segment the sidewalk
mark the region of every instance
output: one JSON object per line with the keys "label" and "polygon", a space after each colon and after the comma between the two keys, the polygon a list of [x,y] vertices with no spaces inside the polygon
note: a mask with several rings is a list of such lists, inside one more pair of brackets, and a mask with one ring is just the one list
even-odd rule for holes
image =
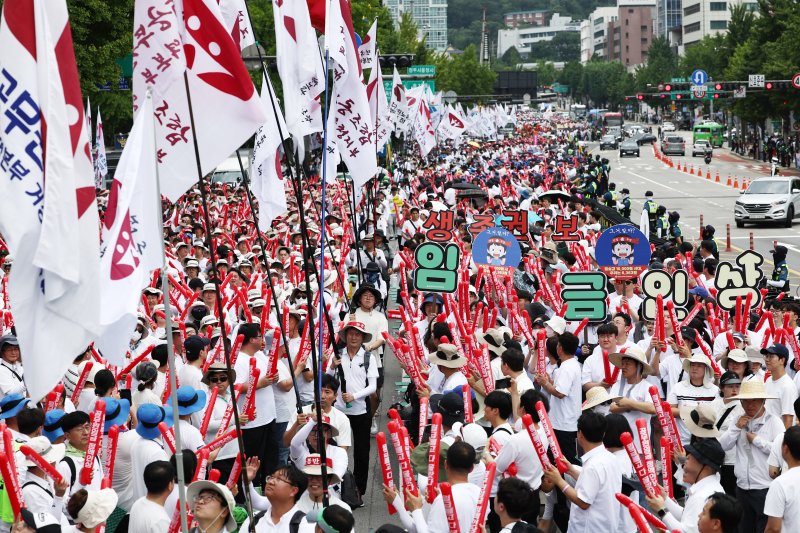
{"label": "sidewalk", "polygon": [[[721,148],[717,148],[713,157],[727,163],[744,164],[748,165],[756,172],[768,176],[771,171],[771,165],[769,162],[765,163],[760,160],[755,160],[748,157],[742,156],[726,147]],[[780,167],[780,171],[781,175],[800,176],[800,171],[794,168],[788,167]]]}

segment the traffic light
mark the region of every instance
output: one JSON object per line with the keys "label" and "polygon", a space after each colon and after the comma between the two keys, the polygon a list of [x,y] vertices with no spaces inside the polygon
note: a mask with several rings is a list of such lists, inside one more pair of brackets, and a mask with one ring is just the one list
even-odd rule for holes
{"label": "traffic light", "polygon": [[672,85],[670,84],[665,84],[664,86],[664,90],[668,92],[671,92],[672,90]]}
{"label": "traffic light", "polygon": [[768,90],[772,90],[773,88],[773,83],[771,82],[766,82],[765,85],[765,89]]}
{"label": "traffic light", "polygon": [[714,99],[719,99],[721,96],[721,94],[719,93],[714,93],[713,96]]}
{"label": "traffic light", "polygon": [[676,100],[681,100],[683,95],[681,94],[676,94],[675,97]]}
{"label": "traffic light", "polygon": [[415,56],[414,54],[387,54],[378,56],[381,68],[391,68],[396,67],[401,68],[405,68],[413,65]]}
{"label": "traffic light", "polygon": [[[714,88],[715,88],[716,91],[720,91],[723,90],[723,84],[721,83],[716,83]],[[715,97],[717,97],[716,94]]]}
{"label": "traffic light", "polygon": [[637,94],[637,99],[641,101],[644,100],[645,96],[642,94]]}

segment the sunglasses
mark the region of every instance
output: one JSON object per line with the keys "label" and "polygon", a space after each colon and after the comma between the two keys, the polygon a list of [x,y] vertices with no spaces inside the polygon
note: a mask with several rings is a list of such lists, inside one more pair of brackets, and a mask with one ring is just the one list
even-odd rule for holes
{"label": "sunglasses", "polygon": [[209,380],[210,383],[215,383],[226,382],[228,381],[228,377],[223,375],[223,376],[210,377]]}

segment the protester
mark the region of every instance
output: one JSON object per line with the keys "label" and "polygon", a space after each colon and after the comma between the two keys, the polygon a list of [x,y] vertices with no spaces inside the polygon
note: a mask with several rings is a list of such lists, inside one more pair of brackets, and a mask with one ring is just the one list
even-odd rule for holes
{"label": "protester", "polygon": [[144,467],[144,483],[148,493],[136,501],[133,505],[130,512],[129,530],[150,533],[163,532],[169,528],[171,516],[165,508],[165,503],[173,488],[173,480],[175,473],[171,464],[167,461],[154,461]]}

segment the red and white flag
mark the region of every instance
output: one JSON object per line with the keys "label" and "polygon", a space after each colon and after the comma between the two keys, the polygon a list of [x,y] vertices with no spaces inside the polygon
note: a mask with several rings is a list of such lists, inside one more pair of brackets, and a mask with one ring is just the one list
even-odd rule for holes
{"label": "red and white flag", "polygon": [[353,179],[355,191],[359,191],[364,184],[376,174],[377,167],[373,137],[375,133],[374,124],[370,124],[370,109],[360,63],[358,58],[352,21],[350,1],[346,0],[331,0],[328,4],[326,23],[326,37],[330,58],[333,62],[333,74],[334,84],[332,102],[328,118],[328,130],[329,142],[334,139]]}
{"label": "red and white flag", "polygon": [[446,139],[455,139],[461,136],[466,129],[465,119],[453,108],[448,104],[443,117],[438,127],[437,131],[441,138]]}
{"label": "red and white flag", "polygon": [[[87,100],[85,110],[86,126],[86,130],[89,136],[88,140],[90,147],[93,146],[92,137],[91,135],[92,131],[92,120],[90,100],[87,96]],[[91,150],[89,156],[93,165],[93,154]]]}
{"label": "red and white flag", "polygon": [[371,68],[370,76],[367,86],[367,93],[369,100],[371,119],[376,131],[375,140],[376,151],[380,151],[389,139],[393,129],[381,71],[379,67]]}
{"label": "red and white flag", "polygon": [[[268,230],[273,219],[288,210],[286,195],[285,183],[281,164],[282,146],[280,133],[287,135],[288,131],[276,102],[275,107],[278,115],[278,119],[273,118],[274,114],[270,112],[268,121],[256,132],[251,163],[251,174],[250,187],[254,195],[259,202],[258,217],[259,229],[264,232]],[[261,99],[267,109],[271,108],[270,97],[275,95],[270,79],[265,76],[262,81]]]}
{"label": "red and white flag", "polygon": [[104,333],[96,341],[96,346],[111,364],[122,367],[136,321],[136,314],[143,288],[149,283],[151,270],[161,266],[161,224],[160,201],[156,187],[157,167],[152,97],[146,96],[135,117],[134,124],[124,148],[111,185],[104,223],[101,250],[101,281],[102,285],[101,316]]}
{"label": "red and white flag", "polygon": [[304,136],[323,131],[323,119],[321,110],[320,95],[324,91],[325,75],[324,66],[320,58],[318,41],[310,20],[309,10],[305,1],[273,0],[277,56],[277,66],[283,88],[283,101],[288,130],[299,142]]}
{"label": "red and white flag", "polygon": [[396,67],[394,69],[392,87],[392,92],[390,96],[389,111],[395,125],[395,131],[399,134],[405,133],[411,125],[409,108],[406,101],[406,93],[399,74]]}
{"label": "red and white flag", "polygon": [[[172,1],[136,0],[134,17],[134,111],[149,88],[153,92],[156,123],[156,143],[161,193],[173,202],[198,181],[198,175],[187,93],[187,85],[193,106],[201,173],[207,174],[239,148],[265,121],[266,115],[240,55],[240,51],[224,24],[218,5],[215,0],[182,0],[182,18],[177,17]],[[184,83],[184,71],[189,82]]]}
{"label": "red and white flag", "polygon": [[103,187],[108,170],[104,139],[103,125],[100,111],[98,107],[96,134],[96,143],[94,167],[95,173],[95,187],[99,189]]}
{"label": "red and white flag", "polygon": [[419,98],[416,102],[415,110],[416,116],[414,119],[414,138],[418,142],[420,149],[420,153],[425,158],[436,145],[436,141],[435,132],[432,123],[430,110],[428,105],[424,98]]}
{"label": "red and white flag", "polygon": [[251,45],[255,44],[255,39],[254,34],[247,11],[247,7],[244,0],[219,0],[219,7],[225,26],[231,35],[232,39],[241,50]]}
{"label": "red and white flag", "polygon": [[377,63],[377,52],[376,48],[377,28],[377,20],[376,18],[365,37],[363,38],[358,50],[362,69],[372,68],[377,66],[380,69]]}
{"label": "red and white flag", "polygon": [[76,354],[81,353],[100,330],[99,307],[99,257],[98,218],[88,135],[65,0],[5,0],[0,24],[0,143],[4,158],[0,170],[0,229],[16,260],[9,284],[10,300],[25,365],[26,383],[31,398],[38,401],[61,379]]}

